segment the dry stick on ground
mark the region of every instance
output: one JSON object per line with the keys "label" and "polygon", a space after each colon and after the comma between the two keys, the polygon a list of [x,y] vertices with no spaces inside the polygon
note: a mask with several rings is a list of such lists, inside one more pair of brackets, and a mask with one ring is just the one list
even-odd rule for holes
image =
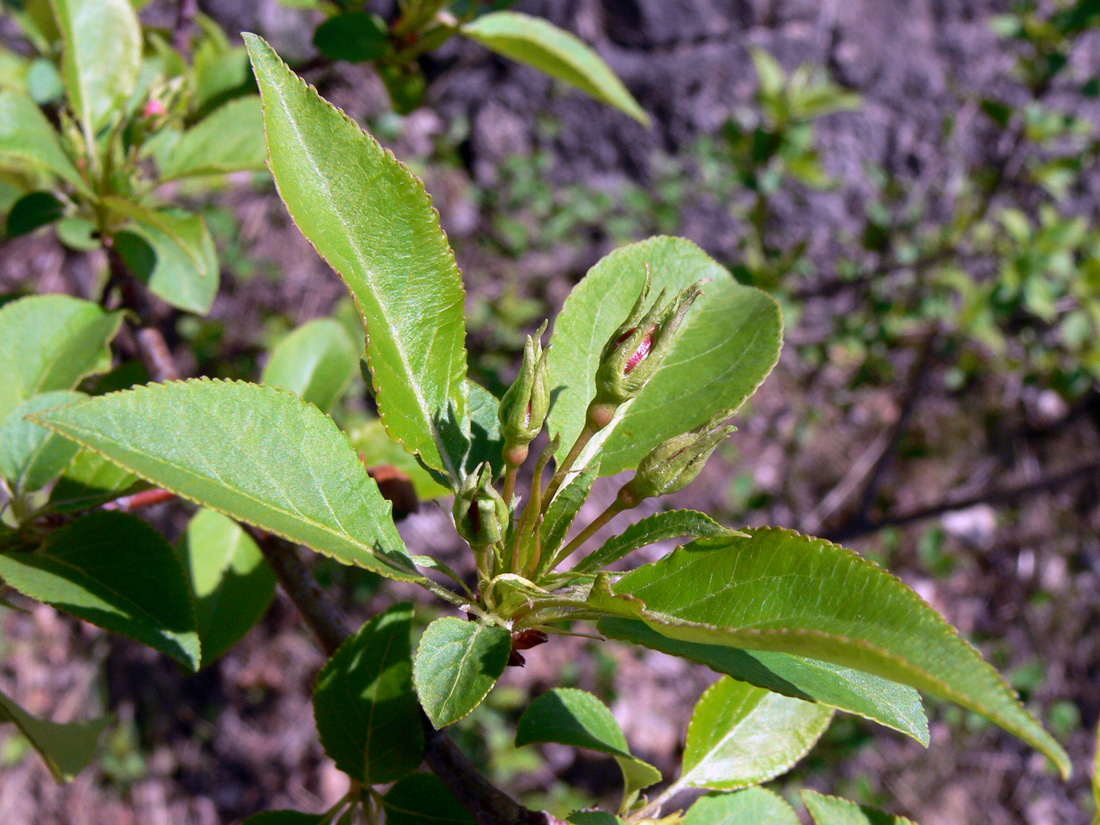
{"label": "dry stick on ground", "polygon": [[[477,769],[444,731],[435,730],[425,715],[421,713],[426,743],[424,758],[425,762],[480,825],[567,825],[563,821],[545,812],[538,812],[525,808],[488,781]],[[278,537],[249,528],[286,594],[295,605],[330,657],[350,635],[342,616],[331,604],[292,544]]]}
{"label": "dry stick on ground", "polygon": [[981,504],[1008,503],[1032,494],[1048,492],[1072,482],[1087,478],[1100,476],[1100,453],[1059,472],[1044,475],[1032,481],[991,489],[977,494],[948,496],[939,502],[886,516],[859,524],[850,525],[831,532],[825,533],[823,537],[837,543],[870,534],[884,528],[898,526],[933,517],[952,511],[965,509]]}
{"label": "dry stick on ground", "polygon": [[890,465],[901,437],[909,423],[927,379],[939,341],[939,329],[934,329],[926,334],[916,361],[910,371],[907,386],[899,403],[899,414],[892,426],[876,438],[865,452],[852,465],[840,482],[826,495],[800,528],[806,533],[817,533],[832,514],[843,507],[862,484],[857,510],[836,529],[840,533],[857,528],[868,522],[868,513],[883,478]]}

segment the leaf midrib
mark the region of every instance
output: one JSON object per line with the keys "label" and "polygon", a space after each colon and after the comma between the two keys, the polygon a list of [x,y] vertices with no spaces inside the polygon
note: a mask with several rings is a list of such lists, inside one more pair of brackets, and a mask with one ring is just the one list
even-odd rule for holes
{"label": "leaf midrib", "polygon": [[[394,333],[396,328],[389,314],[387,305],[380,299],[372,272],[363,256],[358,244],[351,239],[355,237],[352,226],[340,206],[340,198],[334,198],[326,177],[322,172],[308,142],[303,139],[303,135],[282,94],[275,94],[276,99],[285,114],[285,121],[291,128],[304,156],[315,173],[318,185],[323,189],[332,212],[340,223],[349,240],[349,245],[364,276],[373,288],[370,296],[389,329],[389,340],[400,355],[399,362],[406,377],[405,387],[413,393],[446,472],[453,478],[457,478],[457,473],[450,456],[441,441],[433,417],[416,376],[411,371],[409,359],[399,336]],[[367,350],[367,362],[374,362],[368,345]]]}

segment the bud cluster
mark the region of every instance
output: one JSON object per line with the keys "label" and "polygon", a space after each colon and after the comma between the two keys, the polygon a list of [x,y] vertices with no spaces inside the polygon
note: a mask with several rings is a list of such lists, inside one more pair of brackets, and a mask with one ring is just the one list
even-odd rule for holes
{"label": "bud cluster", "polygon": [[541,340],[547,325],[545,321],[534,337],[528,336],[525,344],[523,365],[518,376],[502,398],[498,412],[504,444],[504,455],[506,463],[511,466],[518,466],[526,459],[529,445],[541,431],[550,406],[550,391],[547,375],[547,351],[542,349]]}
{"label": "bud cluster", "polygon": [[604,346],[596,374],[596,393],[589,410],[589,421],[598,428],[606,426],[617,407],[636,396],[655,374],[674,343],[679,329],[696,299],[702,294],[702,281],[698,281],[683,289],[670,301],[665,303],[666,289],[661,291],[649,309],[645,309],[652,283],[649,268],[647,264],[645,281],[640,294],[627,318],[612,335]]}
{"label": "bud cluster", "polygon": [[696,429],[667,440],[655,448],[640,461],[634,478],[619,490],[619,501],[627,507],[634,507],[644,499],[672,494],[684,488],[698,476],[712,453],[736,428],[720,423],[729,417],[729,411],[717,415]]}

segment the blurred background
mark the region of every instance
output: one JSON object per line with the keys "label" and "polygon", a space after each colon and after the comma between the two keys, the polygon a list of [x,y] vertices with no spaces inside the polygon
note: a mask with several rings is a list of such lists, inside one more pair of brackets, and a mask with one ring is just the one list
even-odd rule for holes
{"label": "blurred background", "polygon": [[[238,42],[241,30],[261,33],[304,76],[424,177],[465,276],[472,372],[498,395],[515,375],[525,336],[557,312],[571,288],[598,259],[619,245],[660,233],[687,236],[735,274],[781,300],[787,329],[781,363],[735,421],[740,429],[678,500],[730,524],[775,524],[832,538],[885,565],[936,607],[1000,669],[1073,756],[1078,775],[1063,785],[1037,755],[973,715],[931,700],[931,750],[852,717],[840,717],[812,755],[777,785],[812,787],[904,813],[924,825],[1088,822],[1088,764],[1100,709],[1100,218],[1100,3],[980,0],[519,0],[513,8],[551,20],[595,47],[652,117],[652,128],[468,41],[453,40],[422,58],[424,104],[397,115],[384,82],[366,65],[326,60],[311,42],[324,13],[309,2],[202,0],[197,6]],[[0,728],[0,811],[10,823],[220,823],[275,806],[323,810],[346,790],[316,741],[308,696],[322,656],[281,597],[258,628],[215,666],[194,676],[152,651],[38,606],[29,614],[0,608],[0,684],[32,711],[68,718],[98,700],[117,716],[101,760],[69,785],[59,787],[19,736]],[[460,726],[459,740],[494,778],[533,805],[567,808],[602,800],[615,787],[617,767],[607,758],[559,747],[512,749],[513,724],[528,697],[555,685],[582,685],[611,703],[636,753],[668,772],[677,763],[691,706],[714,675],[660,654],[586,640],[554,641],[508,672],[487,703]],[[270,347],[307,319],[351,314],[343,286],[295,230],[266,175],[246,172],[214,185],[179,184],[174,197],[204,215],[218,248],[223,284],[209,316],[169,315],[170,340],[189,373],[256,379]],[[52,232],[0,240],[0,291],[93,294],[104,259],[63,246]],[[409,592],[318,558],[316,572],[360,618]],[[440,543],[450,508],[426,502],[401,525],[410,546],[460,565],[461,547]],[[334,415],[351,428],[365,392],[358,377]],[[141,12],[146,24],[172,26],[176,3],[151,1]],[[4,16],[0,36],[5,47],[25,54],[17,28]],[[181,523],[186,507],[167,503],[151,514],[165,524]],[[618,487],[608,479],[589,503],[595,516]],[[389,20],[395,3],[367,4]]]}

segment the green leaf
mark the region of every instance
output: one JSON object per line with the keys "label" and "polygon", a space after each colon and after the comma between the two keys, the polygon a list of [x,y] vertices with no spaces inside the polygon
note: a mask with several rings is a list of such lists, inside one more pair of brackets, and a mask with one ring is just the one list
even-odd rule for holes
{"label": "green leaf", "polygon": [[51,512],[68,513],[94,508],[126,494],[137,487],[146,486],[138,477],[87,448],[81,448],[51,491],[47,509]]}
{"label": "green leaf", "polygon": [[737,790],[765,782],[786,772],[809,751],[828,727],[833,713],[831,708],[781,695],[725,677],[705,691],[696,706],[689,726],[681,776],[677,781],[677,785],[727,791]]}
{"label": "green leaf", "polygon": [[255,91],[247,54],[243,48],[225,48],[224,44],[214,45],[208,39],[196,50],[194,62],[195,84],[195,97],[193,108],[200,114],[208,114],[235,97]]}
{"label": "green leaf", "polygon": [[140,26],[130,0],[51,0],[64,43],[62,73],[70,101],[88,136],[94,135],[116,109],[129,98],[136,86],[141,66],[142,47]]}
{"label": "green leaf", "polygon": [[240,825],[324,825],[329,818],[326,814],[311,814],[290,810],[277,810],[259,813],[249,817],[243,821]]}
{"label": "green leaf", "polygon": [[424,709],[435,728],[439,729],[462,719],[480,704],[504,671],[511,651],[511,634],[504,628],[450,617],[434,620],[424,631],[417,650],[413,673],[417,694]]}
{"label": "green leaf", "polygon": [[251,384],[202,379],[151,385],[91,399],[82,404],[39,414],[35,420],[98,452],[123,467],[162,488],[330,556],[343,563],[361,566],[394,579],[415,580],[420,578],[391,519],[390,509],[345,437],[330,418],[286,391]]}
{"label": "green leaf", "polygon": [[799,794],[817,825],[917,825],[911,820],[904,817],[891,815],[875,809],[860,806],[853,802],[843,799],[825,795],[805,789]]}
{"label": "green leaf", "polygon": [[642,789],[661,781],[660,771],[651,765],[633,756],[619,724],[609,709],[595,696],[582,690],[567,688],[557,688],[542,694],[529,705],[517,724],[515,747],[528,744],[550,742],[597,751],[614,757],[622,770],[624,778],[624,790],[621,810],[628,810]]}
{"label": "green leaf", "polygon": [[359,454],[365,466],[372,467],[391,465],[404,473],[411,479],[418,498],[423,501],[431,500],[450,495],[450,491],[433,480],[432,476],[417,463],[416,459],[390,438],[380,420],[372,419],[349,430],[348,435],[351,444]]}
{"label": "green leaf", "polygon": [[672,293],[701,279],[709,279],[661,367],[637,397],[622,407],[612,423],[594,437],[574,468],[584,468],[597,454],[601,461],[601,475],[611,475],[637,466],[638,461],[661,442],[702,425],[717,413],[735,410],[754,392],[778,360],[782,327],[778,303],[760,290],[739,285],[728,272],[687,239],[660,237],[623,247],[602,259],[571,293],[555,323],[548,360],[549,386],[559,393],[549,415],[549,433],[562,435],[561,459],[582,430],[588,405],[595,393],[595,374],[603,345],[625,319],[641,291],[648,264],[655,293],[666,286]]}
{"label": "green leaf", "polygon": [[799,819],[793,808],[779,795],[767,789],[756,787],[734,793],[723,793],[709,794],[699,798],[691,807],[684,818],[683,825],[799,825]]}
{"label": "green leaf", "polygon": [[44,226],[59,220],[64,214],[64,204],[49,192],[35,191],[23,196],[13,204],[8,214],[6,224],[6,236],[12,238],[29,234]]}
{"label": "green leaf", "polygon": [[106,717],[80,722],[56,723],[33,716],[0,691],[0,722],[7,721],[13,722],[34,748],[40,754],[57,781],[69,781],[90,764],[102,733],[111,721]]}
{"label": "green leaf", "polygon": [[387,825],[476,825],[476,821],[459,803],[439,778],[432,774],[418,773],[404,778],[395,784],[382,799]]}
{"label": "green leaf", "polygon": [[602,811],[580,811],[570,814],[567,821],[573,825],[623,825],[624,821],[618,817],[610,813]]}
{"label": "green leaf", "polygon": [[534,68],[569,84],[594,98],[618,109],[648,128],[650,122],[648,116],[618,78],[595,51],[573,35],[539,18],[512,12],[498,12],[483,15],[462,27],[462,33],[493,51]]}
{"label": "green leaf", "polygon": [[482,463],[488,461],[493,469],[495,474],[499,476],[504,470],[503,453],[503,438],[500,432],[500,424],[497,413],[500,401],[488,391],[474,382],[467,380],[466,385],[469,397],[468,404],[470,420],[470,446],[465,462],[465,471],[470,474]]}
{"label": "green leaf", "polygon": [[463,313],[464,291],[455,259],[422,182],[358,126],[296,77],[261,38],[245,35],[261,91],[272,170],[281,195],[300,230],[344,280],[362,312],[368,333],[367,357],[380,414],[389,434],[430,466],[459,479],[469,431]]}
{"label": "green leaf", "polygon": [[0,351],[6,355],[0,361],[0,421],[6,419],[17,405],[39,393],[71,389],[87,376],[109,370],[111,365],[109,345],[122,323],[122,313],[106,312],[94,303],[62,295],[41,295],[19,299],[0,308]]}
{"label": "green leaf", "polygon": [[261,378],[263,383],[289,390],[325,412],[329,412],[345,391],[358,370],[359,353],[340,323],[332,319],[316,319],[301,326],[282,339],[273,350]]}
{"label": "green leaf", "polygon": [[223,105],[156,153],[161,182],[184,177],[223,174],[245,170],[264,171],[267,152],[263,129],[262,105],[258,96],[251,95]]}
{"label": "green leaf", "polygon": [[21,164],[29,164],[46,170],[70,183],[83,194],[90,195],[91,191],[66,153],[50,122],[38,107],[29,97],[11,90],[0,90],[0,164],[13,166],[18,169]]}
{"label": "green leaf", "polygon": [[1093,765],[1092,788],[1095,811],[1094,817],[1092,825],[1100,825],[1100,726],[1098,726],[1096,740],[1096,745]]}
{"label": "green leaf", "polygon": [[599,472],[599,463],[597,462],[588,467],[569,485],[563,489],[561,494],[555,497],[548,508],[541,529],[541,550],[543,563],[548,565],[555,553],[563,544],[569,530],[587,499]]}
{"label": "green leaf", "polygon": [[751,56],[757,75],[761,94],[767,97],[775,97],[781,95],[786,84],[786,78],[783,68],[773,56],[762,48],[756,47],[751,50]]}
{"label": "green leaf", "polygon": [[333,59],[354,62],[362,62],[376,60],[385,55],[389,47],[388,35],[384,25],[379,23],[375,16],[364,11],[350,11],[331,17],[316,28],[313,37],[313,44],[323,54]]}
{"label": "green leaf", "polygon": [[121,633],[171,656],[195,670],[200,662],[200,643],[195,627],[195,613],[183,567],[163,536],[143,520],[121,512],[92,513],[50,535],[39,553],[0,553],[0,578],[22,593],[113,632]]}
{"label": "green leaf", "polygon": [[413,772],[423,760],[424,743],[420,710],[412,682],[411,625],[414,611],[411,603],[401,603],[375,617],[339,648],[319,674],[313,694],[314,712],[322,745],[338,767],[355,781],[367,785],[393,782]]}
{"label": "green leaf", "polygon": [[254,541],[236,522],[213,510],[201,509],[191,520],[177,547],[177,552],[188,575],[195,606],[196,628],[201,645],[200,669],[209,666],[239,641],[266,612],[274,596],[276,580]]}
{"label": "green leaf", "polygon": [[85,394],[69,391],[56,391],[35,396],[17,406],[0,427],[0,473],[9,483],[11,491],[17,496],[40,489],[56,479],[73,459],[79,449],[78,445],[24,418],[28,414],[67,404],[76,403],[86,398]]}
{"label": "green leaf", "polygon": [[734,530],[727,528],[700,512],[689,510],[664,511],[645,518],[631,525],[621,534],[606,541],[603,546],[576,565],[574,571],[587,573],[594,572],[606,567],[638,549],[660,541],[687,536],[708,538],[737,534]]}
{"label": "green leaf", "polygon": [[929,743],[929,729],[919,693],[912,688],[859,670],[779,652],[760,650],[746,650],[721,645],[686,642],[662,635],[639,620],[615,617],[598,620],[599,632],[609,638],[636,644],[705,665],[718,672],[776,693],[822,704],[872,720],[912,737],[926,747]]}
{"label": "green leaf", "polygon": [[188,312],[203,315],[209,312],[218,291],[220,274],[213,240],[201,216],[177,210],[154,210],[116,197],[109,197],[102,200],[110,210],[128,219],[125,230],[117,233],[114,238],[116,248],[132,272],[154,293],[171,305]]}
{"label": "green leaf", "polygon": [[907,586],[853,552],[825,541],[778,528],[748,529],[749,538],[701,539],[654,563],[627,574],[615,587],[616,595],[626,595],[645,603],[644,621],[661,634],[684,641],[790,653],[852,667],[932,693],[981,714],[1040,750],[1067,776],[1072,768],[1063,749],[1022,705],[1010,687],[948,623]]}

